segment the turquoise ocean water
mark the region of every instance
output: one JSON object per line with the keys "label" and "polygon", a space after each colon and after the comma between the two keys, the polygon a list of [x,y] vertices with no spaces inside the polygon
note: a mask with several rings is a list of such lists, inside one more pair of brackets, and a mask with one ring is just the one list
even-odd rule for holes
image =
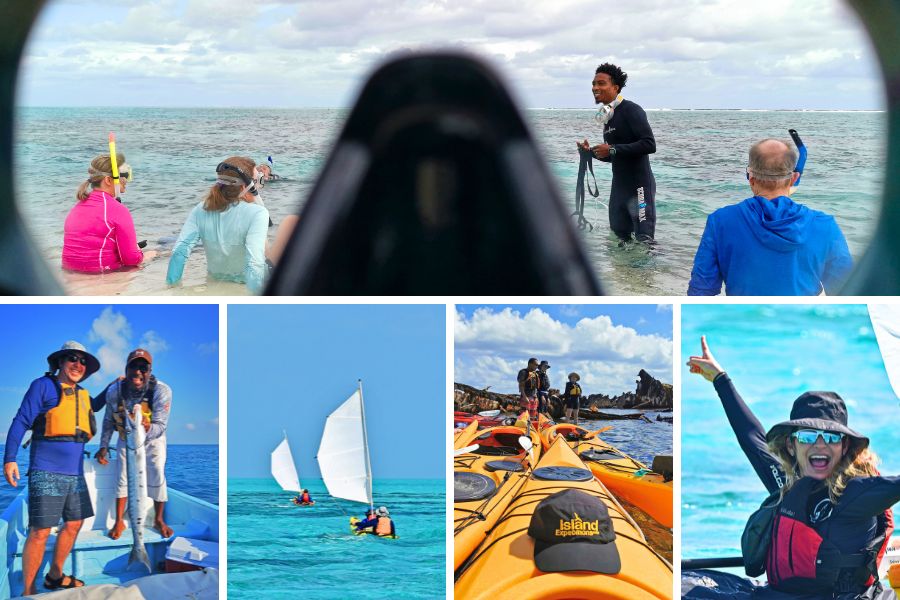
{"label": "turquoise ocean water", "polygon": [[[169,487],[196,497],[215,505],[219,504],[218,469],[219,445],[185,445],[169,444],[167,448],[166,476]],[[0,513],[8,506],[21,490],[8,485],[4,480],[0,480]],[[26,474],[29,462],[29,451],[20,449],[17,458],[17,462],[22,478],[19,483],[27,483]],[[93,455],[99,447],[88,445],[87,450]]]}
{"label": "turquoise ocean water", "polygon": [[[735,386],[766,429],[787,419],[794,399],[806,390],[832,390],[838,392],[848,404],[849,426],[871,438],[871,447],[882,460],[880,470],[884,475],[900,475],[900,455],[897,451],[896,417],[900,403],[891,388],[866,309],[863,305],[782,306],[764,305],[686,305],[682,307],[682,358],[700,354],[700,336],[706,334],[711,352],[734,381]],[[734,438],[713,385],[682,366],[682,556],[686,558],[740,556],[740,538],[745,521],[768,495]]]}
{"label": "turquoise ocean water", "polygon": [[[244,286],[207,280],[202,251],[196,250],[186,268],[183,288],[167,289],[164,280],[172,238],[177,235],[191,208],[198,203],[214,180],[214,166],[229,155],[247,155],[259,161],[272,154],[277,172],[289,179],[269,184],[262,192],[275,224],[304,202],[348,111],[337,109],[268,110],[258,109],[64,108],[18,108],[16,121],[15,164],[17,196],[43,255],[59,271],[63,223],[91,157],[107,151],[107,133],[116,131],[119,151],[124,152],[137,177],[124,198],[135,219],[139,239],[148,239],[161,256],[140,270],[101,277],[59,273],[72,294],[244,294]],[[878,202],[883,174],[886,120],[882,112],[717,111],[649,111],[648,115],[659,147],[651,162],[657,180],[658,252],[651,257],[639,246],[620,249],[608,231],[605,204],[611,178],[608,165],[595,163],[602,203],[589,200],[584,214],[596,225],[593,232],[580,233],[591,262],[610,293],[622,295],[684,295],[694,255],[708,212],[751,195],[743,175],[750,143],[763,137],[787,137],[787,128],[797,128],[809,149],[809,162],[795,200],[835,215],[856,258],[867,244],[879,214]],[[599,128],[593,121],[594,110],[527,110],[527,115],[568,207],[573,205],[577,170],[576,139],[599,143]]]}
{"label": "turquoise ocean water", "polygon": [[314,507],[299,507],[291,503],[292,494],[281,490],[272,479],[228,479],[228,596],[236,598],[327,600],[338,598],[365,598],[422,599],[444,598],[446,583],[445,480],[375,480],[373,484],[376,506],[387,505],[396,524],[397,540],[380,539],[373,536],[354,536],[349,532],[348,515],[361,516],[366,507],[360,504],[328,497],[321,480],[303,479],[316,503]]}

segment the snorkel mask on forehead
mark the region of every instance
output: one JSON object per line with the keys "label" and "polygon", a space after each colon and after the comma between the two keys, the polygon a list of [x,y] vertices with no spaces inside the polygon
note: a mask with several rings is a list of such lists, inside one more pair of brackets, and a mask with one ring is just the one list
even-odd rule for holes
{"label": "snorkel mask on forehead", "polygon": [[[256,184],[255,178],[249,176],[242,170],[238,167],[229,163],[221,162],[216,166],[217,179],[216,183],[222,185],[228,186],[233,185],[243,185],[244,187],[240,192],[239,196],[243,195],[247,192],[254,196],[258,196],[259,193]],[[236,173],[238,177],[235,177],[225,174],[226,171],[231,171]]]}

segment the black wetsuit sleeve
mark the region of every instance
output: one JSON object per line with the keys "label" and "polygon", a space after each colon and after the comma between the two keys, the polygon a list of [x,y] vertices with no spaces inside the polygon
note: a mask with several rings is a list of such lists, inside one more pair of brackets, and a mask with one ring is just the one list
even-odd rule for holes
{"label": "black wetsuit sleeve", "polygon": [[855,477],[849,481],[840,500],[843,507],[842,515],[851,518],[868,518],[879,515],[895,504],[900,501],[900,476]]}
{"label": "black wetsuit sleeve", "polygon": [[765,437],[765,430],[741,398],[727,374],[723,373],[715,378],[714,385],[738,442],[757,474],[769,493],[776,491],[784,484],[784,473],[777,458],[769,452]]}
{"label": "black wetsuit sleeve", "polygon": [[620,144],[614,144],[615,148],[615,156],[613,160],[618,157],[629,158],[655,153],[656,149],[656,144],[654,136],[645,112],[640,106],[632,103],[629,107],[630,109],[627,114],[628,124],[637,141]]}

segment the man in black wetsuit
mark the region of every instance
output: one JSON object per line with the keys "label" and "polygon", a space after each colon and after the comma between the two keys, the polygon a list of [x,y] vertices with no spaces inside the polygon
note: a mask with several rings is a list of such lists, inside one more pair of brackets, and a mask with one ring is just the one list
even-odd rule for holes
{"label": "man in black wetsuit", "polygon": [[626,86],[627,76],[619,67],[605,62],[597,68],[592,84],[592,90],[596,103],[602,105],[596,119],[603,127],[604,143],[591,147],[587,139],[577,145],[585,149],[590,149],[599,160],[612,163],[612,181],[609,200],[609,218],[611,230],[622,240],[629,241],[634,236],[637,240],[648,242],[654,240],[656,219],[655,204],[656,183],[650,166],[649,155],[656,151],[655,139],[644,110],[638,104],[622,98],[619,91]]}

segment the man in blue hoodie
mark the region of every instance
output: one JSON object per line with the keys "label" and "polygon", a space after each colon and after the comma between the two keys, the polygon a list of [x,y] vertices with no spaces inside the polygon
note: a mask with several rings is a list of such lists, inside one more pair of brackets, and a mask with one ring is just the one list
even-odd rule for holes
{"label": "man in blue hoodie", "polygon": [[781,140],[764,139],[750,148],[747,178],[754,196],[737,204],[718,209],[709,216],[694,261],[688,292],[689,296],[718,295],[724,282],[727,295],[818,295],[824,291],[829,294],[837,292],[852,268],[852,259],[845,239],[833,216],[791,201],[789,194],[799,175],[793,170],[797,162],[797,153],[790,144]]}

